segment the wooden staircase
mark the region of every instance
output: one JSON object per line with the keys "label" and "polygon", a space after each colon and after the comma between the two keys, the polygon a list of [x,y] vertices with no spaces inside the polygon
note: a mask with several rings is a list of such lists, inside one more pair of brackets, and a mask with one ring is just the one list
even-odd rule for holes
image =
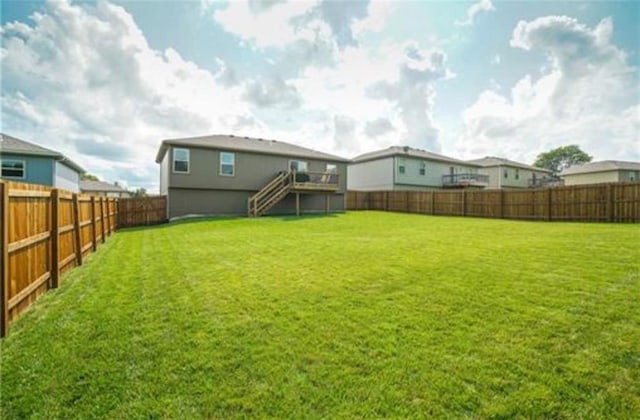
{"label": "wooden staircase", "polygon": [[248,217],[257,217],[262,215],[279,202],[291,191],[293,184],[293,179],[294,175],[292,171],[286,172],[283,171],[257,193],[248,199]]}

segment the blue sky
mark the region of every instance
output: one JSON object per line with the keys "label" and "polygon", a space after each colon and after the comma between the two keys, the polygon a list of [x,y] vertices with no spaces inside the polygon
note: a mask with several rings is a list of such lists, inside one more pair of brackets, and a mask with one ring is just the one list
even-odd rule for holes
{"label": "blue sky", "polygon": [[531,163],[538,153],[566,144],[578,144],[596,159],[640,160],[640,51],[640,2],[504,2],[484,0],[473,2],[280,1],[276,0],[227,1],[2,1],[2,131],[62,151],[105,180],[155,190],[159,179],[154,157],[161,139],[216,133],[231,133],[283,140],[348,157],[392,145],[409,145],[465,159],[496,155]]}

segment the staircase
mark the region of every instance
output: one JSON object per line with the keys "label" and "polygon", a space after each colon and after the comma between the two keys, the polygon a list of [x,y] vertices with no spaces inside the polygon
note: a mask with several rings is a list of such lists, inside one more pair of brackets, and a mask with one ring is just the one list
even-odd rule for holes
{"label": "staircase", "polygon": [[293,184],[293,175],[292,170],[288,172],[281,172],[270,182],[257,193],[248,199],[248,217],[257,217],[262,215],[279,202],[290,192]]}

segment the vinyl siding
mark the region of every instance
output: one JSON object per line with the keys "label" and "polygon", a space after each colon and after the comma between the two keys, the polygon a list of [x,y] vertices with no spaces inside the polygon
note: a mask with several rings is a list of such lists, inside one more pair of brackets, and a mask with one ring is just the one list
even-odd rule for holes
{"label": "vinyl siding", "polygon": [[80,192],[79,185],[80,176],[78,172],[59,162],[55,162],[55,181],[54,183],[55,187],[63,189],[72,192],[76,193]]}
{"label": "vinyl siding", "polygon": [[617,182],[620,180],[620,176],[619,171],[615,170],[616,171],[608,171],[589,173],[584,173],[571,175],[567,175],[563,176],[564,181],[566,186],[574,185],[589,184],[600,183]]}
{"label": "vinyl siding", "polygon": [[22,160],[25,161],[26,169],[25,178],[4,178],[6,179],[21,182],[53,186],[54,182],[54,166],[55,160],[50,157],[31,156],[15,154],[8,154],[2,153],[0,155],[0,159]]}
{"label": "vinyl siding", "polygon": [[[396,156],[395,159],[395,184],[394,189],[403,189],[403,187],[426,187],[430,189],[437,188],[442,188],[442,176],[450,174],[451,167],[454,167],[454,174],[471,173],[478,173],[478,168],[475,167],[443,162],[426,160]],[[426,163],[425,175],[420,175],[419,170],[422,162]],[[403,163],[405,167],[405,174],[400,173],[399,168]]]}
{"label": "vinyl siding", "polygon": [[348,165],[348,190],[354,190],[368,191],[377,190],[391,190],[393,187],[393,157],[386,158],[358,163],[352,163]]}

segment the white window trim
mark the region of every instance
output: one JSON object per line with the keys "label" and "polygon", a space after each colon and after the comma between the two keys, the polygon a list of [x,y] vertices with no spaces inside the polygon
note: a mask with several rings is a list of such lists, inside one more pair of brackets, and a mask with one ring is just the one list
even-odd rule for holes
{"label": "white window trim", "polygon": [[[26,160],[22,159],[17,159],[9,158],[7,159],[1,159],[0,164],[0,176],[2,176],[2,178],[11,179],[22,179],[22,180],[26,179],[27,175],[27,167]],[[21,162],[23,166],[23,174],[21,177],[11,176],[4,176],[1,171],[2,169],[2,163],[6,161],[9,162]]]}
{"label": "white window trim", "polygon": [[[230,177],[234,177],[235,175],[235,169],[236,163],[235,156],[235,152],[221,151],[219,154],[219,175],[221,176]],[[225,163],[224,164],[222,160],[222,155],[225,153],[232,154],[233,158],[233,163],[231,164]],[[222,172],[222,170],[223,164],[226,165],[231,165],[233,170],[231,174],[226,174]]]}
{"label": "white window trim", "polygon": [[291,163],[294,162],[302,162],[305,164],[306,168],[306,170],[304,171],[296,171],[299,172],[309,172],[308,166],[309,168],[308,161],[301,160],[295,159],[290,159],[289,162],[288,169],[291,170]]}
{"label": "white window trim", "polygon": [[[190,174],[190,149],[184,148],[173,148],[172,151],[172,173],[181,174]],[[174,153],[178,150],[183,150],[187,152],[187,171],[177,171],[175,167],[176,159],[176,153]]]}

